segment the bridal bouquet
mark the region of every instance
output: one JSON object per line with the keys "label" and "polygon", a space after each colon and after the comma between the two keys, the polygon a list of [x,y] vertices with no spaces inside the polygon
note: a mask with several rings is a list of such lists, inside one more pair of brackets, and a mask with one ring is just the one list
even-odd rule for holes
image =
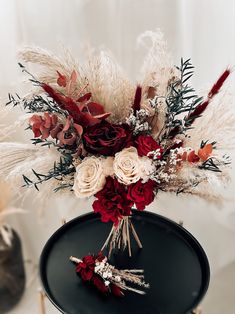
{"label": "bridal bouquet", "polygon": [[[211,199],[217,198],[207,186],[228,179],[227,170],[230,160],[227,154],[227,144],[231,138],[230,130],[225,126],[235,120],[222,105],[215,106],[214,100],[231,72],[230,67],[224,71],[211,88],[205,97],[199,97],[189,83],[193,74],[194,68],[190,60],[181,60],[179,66],[174,66],[166,50],[166,46],[161,34],[147,33],[139,39],[144,41],[144,36],[151,35],[154,44],[149,49],[143,66],[141,80],[136,84],[127,79],[118,65],[108,54],[102,51],[98,56],[92,55],[84,65],[78,65],[67,52],[64,61],[39,48],[25,48],[20,55],[23,61],[38,64],[45,70],[35,77],[20,63],[21,70],[28,75],[30,81],[34,86],[34,90],[23,98],[10,94],[8,105],[19,106],[26,111],[28,127],[33,135],[32,143],[38,147],[37,154],[54,156],[54,164],[45,172],[38,172],[36,161],[30,176],[28,164],[20,169],[28,170],[23,175],[25,186],[39,188],[41,184],[52,180],[55,192],[69,190],[78,198],[94,197],[93,211],[100,214],[102,222],[112,221],[113,227],[104,246],[109,246],[109,256],[113,249],[128,247],[131,256],[130,232],[141,248],[142,244],[130,219],[132,208],[142,211],[155,200],[159,191],[192,194]],[[17,168],[16,155],[29,148],[32,156],[35,151],[28,146],[20,147],[7,142],[0,150],[0,160],[10,156],[15,160],[6,167],[11,171],[12,163]],[[25,157],[20,163],[27,162]]]}

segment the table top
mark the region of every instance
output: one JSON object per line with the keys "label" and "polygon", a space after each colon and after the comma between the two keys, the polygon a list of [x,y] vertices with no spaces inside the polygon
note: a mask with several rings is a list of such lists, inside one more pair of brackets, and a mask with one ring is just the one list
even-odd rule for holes
{"label": "table top", "polygon": [[73,264],[68,261],[71,255],[81,257],[90,253],[97,253],[101,247],[111,228],[111,224],[101,223],[99,216],[93,213],[82,216],[71,221],[59,229],[48,241],[42,253],[40,265],[41,269],[41,277],[44,288],[49,298],[62,313],[73,314],[77,313],[98,314],[112,313],[117,314],[123,313],[130,314],[134,313],[165,314],[179,314],[186,313],[199,303],[207,290],[209,279],[209,265],[205,254],[199,243],[181,226],[163,217],[146,211],[142,212],[133,211],[132,220],[144,247],[140,251],[133,240],[133,258],[129,257],[126,251],[112,257],[110,262],[117,268],[140,268],[145,270],[145,278],[151,287],[143,297],[133,293],[126,293],[125,298],[119,299],[112,296],[104,297],[92,287],[86,285],[76,276]]}

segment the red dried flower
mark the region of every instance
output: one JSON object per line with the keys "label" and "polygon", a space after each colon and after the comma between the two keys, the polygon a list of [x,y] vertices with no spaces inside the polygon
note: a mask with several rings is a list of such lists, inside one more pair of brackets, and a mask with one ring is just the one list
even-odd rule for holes
{"label": "red dried flower", "polygon": [[210,143],[208,144],[207,144],[202,148],[198,150],[198,156],[202,161],[206,161],[212,153],[213,149],[213,145]]}
{"label": "red dried flower", "polygon": [[159,158],[160,160],[163,151],[162,147],[149,135],[139,135],[135,141],[137,149],[139,156],[147,156],[149,152],[159,149]]}
{"label": "red dried flower", "polygon": [[209,93],[208,94],[207,99],[205,100],[201,103],[191,112],[185,118],[185,125],[188,127],[193,124],[193,123],[206,109],[213,98],[220,90],[226,80],[231,73],[231,71],[230,69],[226,69],[212,87]]}
{"label": "red dried flower", "polygon": [[67,117],[66,123],[60,131],[56,134],[53,131],[52,133],[53,137],[58,139],[61,146],[66,145],[72,145],[76,142],[77,138],[80,138],[82,134],[83,130],[83,128],[79,125],[75,123],[73,123],[72,118],[71,116]]}
{"label": "red dried flower", "polygon": [[200,159],[197,154],[196,154],[194,150],[192,151],[188,154],[187,159],[188,161],[194,163],[199,161]]}
{"label": "red dried flower", "polygon": [[132,138],[132,133],[128,125],[124,124],[120,125],[112,124],[106,121],[102,121],[102,122],[93,126],[87,128],[83,134],[84,144],[85,149],[90,153],[95,154],[99,154],[107,156],[112,156],[124,148],[130,146]]}
{"label": "red dried flower", "polygon": [[82,260],[82,262],[78,263],[76,267],[76,271],[81,277],[84,281],[90,281],[94,275],[95,261],[95,257],[92,255],[86,255]]}
{"label": "red dried flower", "polygon": [[99,276],[95,275],[94,277],[93,275],[92,281],[95,287],[101,292],[105,294],[109,292],[109,287],[107,286],[105,286],[103,279],[102,280]]}
{"label": "red dried flower", "polygon": [[35,137],[41,137],[42,139],[46,139],[50,136],[55,139],[58,139],[61,146],[66,145],[73,145],[76,141],[78,137],[80,138],[84,129],[79,125],[73,122],[72,116],[68,116],[65,125],[58,123],[58,117],[54,114],[51,115],[46,111],[43,116],[38,115],[34,115],[29,119],[29,123],[32,128]]}
{"label": "red dried flower", "polygon": [[62,75],[58,70],[57,72],[58,76],[57,80],[57,84],[62,87],[66,87],[67,83],[67,79],[65,75]]}
{"label": "red dried flower", "polygon": [[105,113],[103,106],[97,103],[92,102],[86,103],[90,97],[89,92],[83,100],[82,98],[82,102],[76,101],[69,97],[65,96],[51,87],[50,85],[46,84],[41,85],[44,90],[57,104],[61,109],[66,110],[73,119],[75,123],[79,124],[84,127],[98,123],[103,119],[106,119],[111,113]]}
{"label": "red dried flower", "polygon": [[36,114],[32,116],[29,120],[29,123],[31,127],[35,137],[40,137],[43,139],[47,139],[50,135],[51,130],[53,130],[56,126],[58,121],[58,117],[54,114],[50,114],[47,112],[46,112],[42,115],[44,116],[36,115]]}
{"label": "red dried flower", "polygon": [[111,284],[110,287],[112,294],[116,296],[116,297],[120,297],[124,296],[124,294],[121,288],[114,284]]}
{"label": "red dried flower", "polygon": [[134,114],[136,114],[136,111],[140,110],[140,106],[142,94],[142,90],[141,86],[137,85],[134,99],[133,106]]}
{"label": "red dried flower", "polygon": [[135,203],[127,198],[127,194],[126,187],[120,183],[115,179],[111,177],[107,177],[105,186],[102,190],[95,194],[96,199],[93,204],[93,209],[96,213],[100,213],[101,217],[101,221],[105,222],[112,221],[117,225],[119,221],[123,216],[129,216],[131,213],[131,208],[133,205]]}
{"label": "red dried flower", "polygon": [[146,183],[142,183],[141,179],[139,181],[135,183],[128,186],[128,191],[127,198],[135,203],[137,209],[140,210],[144,210],[146,206],[153,202],[155,196],[154,191],[156,187],[156,182],[152,180],[148,180]]}

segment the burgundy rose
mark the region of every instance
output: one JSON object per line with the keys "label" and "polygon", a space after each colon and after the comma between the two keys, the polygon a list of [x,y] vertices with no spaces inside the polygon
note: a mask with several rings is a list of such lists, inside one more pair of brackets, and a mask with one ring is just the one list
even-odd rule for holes
{"label": "burgundy rose", "polygon": [[139,156],[147,156],[149,152],[159,149],[159,158],[160,160],[163,150],[159,144],[149,135],[140,135],[136,138],[135,142],[136,146]]}
{"label": "burgundy rose", "polygon": [[93,206],[94,211],[101,214],[101,221],[106,222],[111,221],[118,225],[120,217],[127,216],[131,214],[131,208],[134,202],[127,198],[127,192],[125,186],[120,183],[115,179],[111,177],[107,177],[105,186],[102,190],[95,194],[96,200],[94,201]]}
{"label": "burgundy rose", "polygon": [[82,260],[82,262],[78,263],[76,267],[76,271],[81,277],[84,281],[90,281],[92,278],[94,274],[95,261],[95,257],[91,255],[86,255]]}
{"label": "burgundy rose", "polygon": [[154,190],[156,186],[156,182],[152,180],[148,180],[146,183],[142,183],[141,179],[139,181],[135,183],[128,186],[128,193],[127,198],[135,203],[136,206],[138,210],[144,210],[146,206],[153,202],[155,196],[154,194]]}
{"label": "burgundy rose", "polygon": [[83,136],[84,144],[85,149],[90,153],[95,154],[99,154],[107,156],[113,156],[122,149],[131,145],[132,134],[130,129],[128,125],[124,124],[120,125],[110,123],[104,120],[100,123],[92,126],[87,127],[87,128],[84,132]]}

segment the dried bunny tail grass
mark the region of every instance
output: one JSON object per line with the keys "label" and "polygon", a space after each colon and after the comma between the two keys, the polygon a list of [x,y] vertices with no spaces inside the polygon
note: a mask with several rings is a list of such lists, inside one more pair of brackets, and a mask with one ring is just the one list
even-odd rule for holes
{"label": "dried bunny tail grass", "polygon": [[234,94],[224,92],[221,96],[214,99],[203,114],[203,116],[196,120],[193,125],[195,127],[187,133],[189,136],[184,140],[185,146],[189,146],[195,148],[195,149],[200,146],[202,140],[216,141],[216,150],[214,150],[215,153],[226,154],[224,153],[235,154],[235,121]]}
{"label": "dried bunny tail grass", "polygon": [[93,55],[95,54],[90,54],[89,59],[86,65],[84,66],[83,71],[84,76],[88,79],[89,89],[93,96],[93,100],[100,103],[104,106],[106,112],[111,112],[112,114],[110,118],[111,122],[125,122],[126,117],[129,115],[134,97],[135,91],[135,86],[129,81],[116,61],[113,57],[105,51],[101,51],[98,56]]}
{"label": "dried bunny tail grass", "polygon": [[[156,32],[147,31],[140,35],[137,40],[137,44],[145,47],[147,51],[140,74],[142,78],[142,83],[143,91],[147,92],[149,86],[157,87],[157,96],[166,96],[167,92],[167,88],[170,80],[174,79],[178,75],[178,71],[174,66],[172,58],[168,51],[166,42],[164,38],[163,34],[158,28]],[[146,43],[146,39],[150,39],[150,45]]]}
{"label": "dried bunny tail grass", "polygon": [[[70,77],[72,72],[75,70],[80,74],[81,70],[79,64],[72,56],[69,50],[62,46],[62,52],[63,50],[62,56],[58,57],[51,52],[41,48],[37,47],[28,47],[26,46],[19,51],[19,57],[21,60],[41,66],[41,68],[38,73],[37,78],[40,82],[44,82],[52,85],[56,84],[58,75],[57,76],[57,71],[66,76]],[[86,83],[86,78],[78,75],[76,84],[74,87],[74,92],[79,91]],[[37,95],[41,90],[42,89],[37,89]],[[57,84],[57,90],[59,87]]]}
{"label": "dried bunny tail grass", "polygon": [[[22,188],[23,182],[22,173],[30,178],[32,175],[32,168],[39,173],[47,173],[52,167],[53,169],[54,162],[59,160],[60,156],[59,152],[53,148],[41,147],[43,146],[33,147],[32,145],[10,142],[4,142],[0,144],[0,170],[1,178],[6,181],[10,183],[14,187],[14,191],[22,193]],[[49,180],[44,187],[42,186],[41,192],[36,194],[42,198],[47,198],[51,194],[54,187],[56,187],[56,180]],[[25,188],[25,192],[29,191],[32,192],[32,189]]]}

